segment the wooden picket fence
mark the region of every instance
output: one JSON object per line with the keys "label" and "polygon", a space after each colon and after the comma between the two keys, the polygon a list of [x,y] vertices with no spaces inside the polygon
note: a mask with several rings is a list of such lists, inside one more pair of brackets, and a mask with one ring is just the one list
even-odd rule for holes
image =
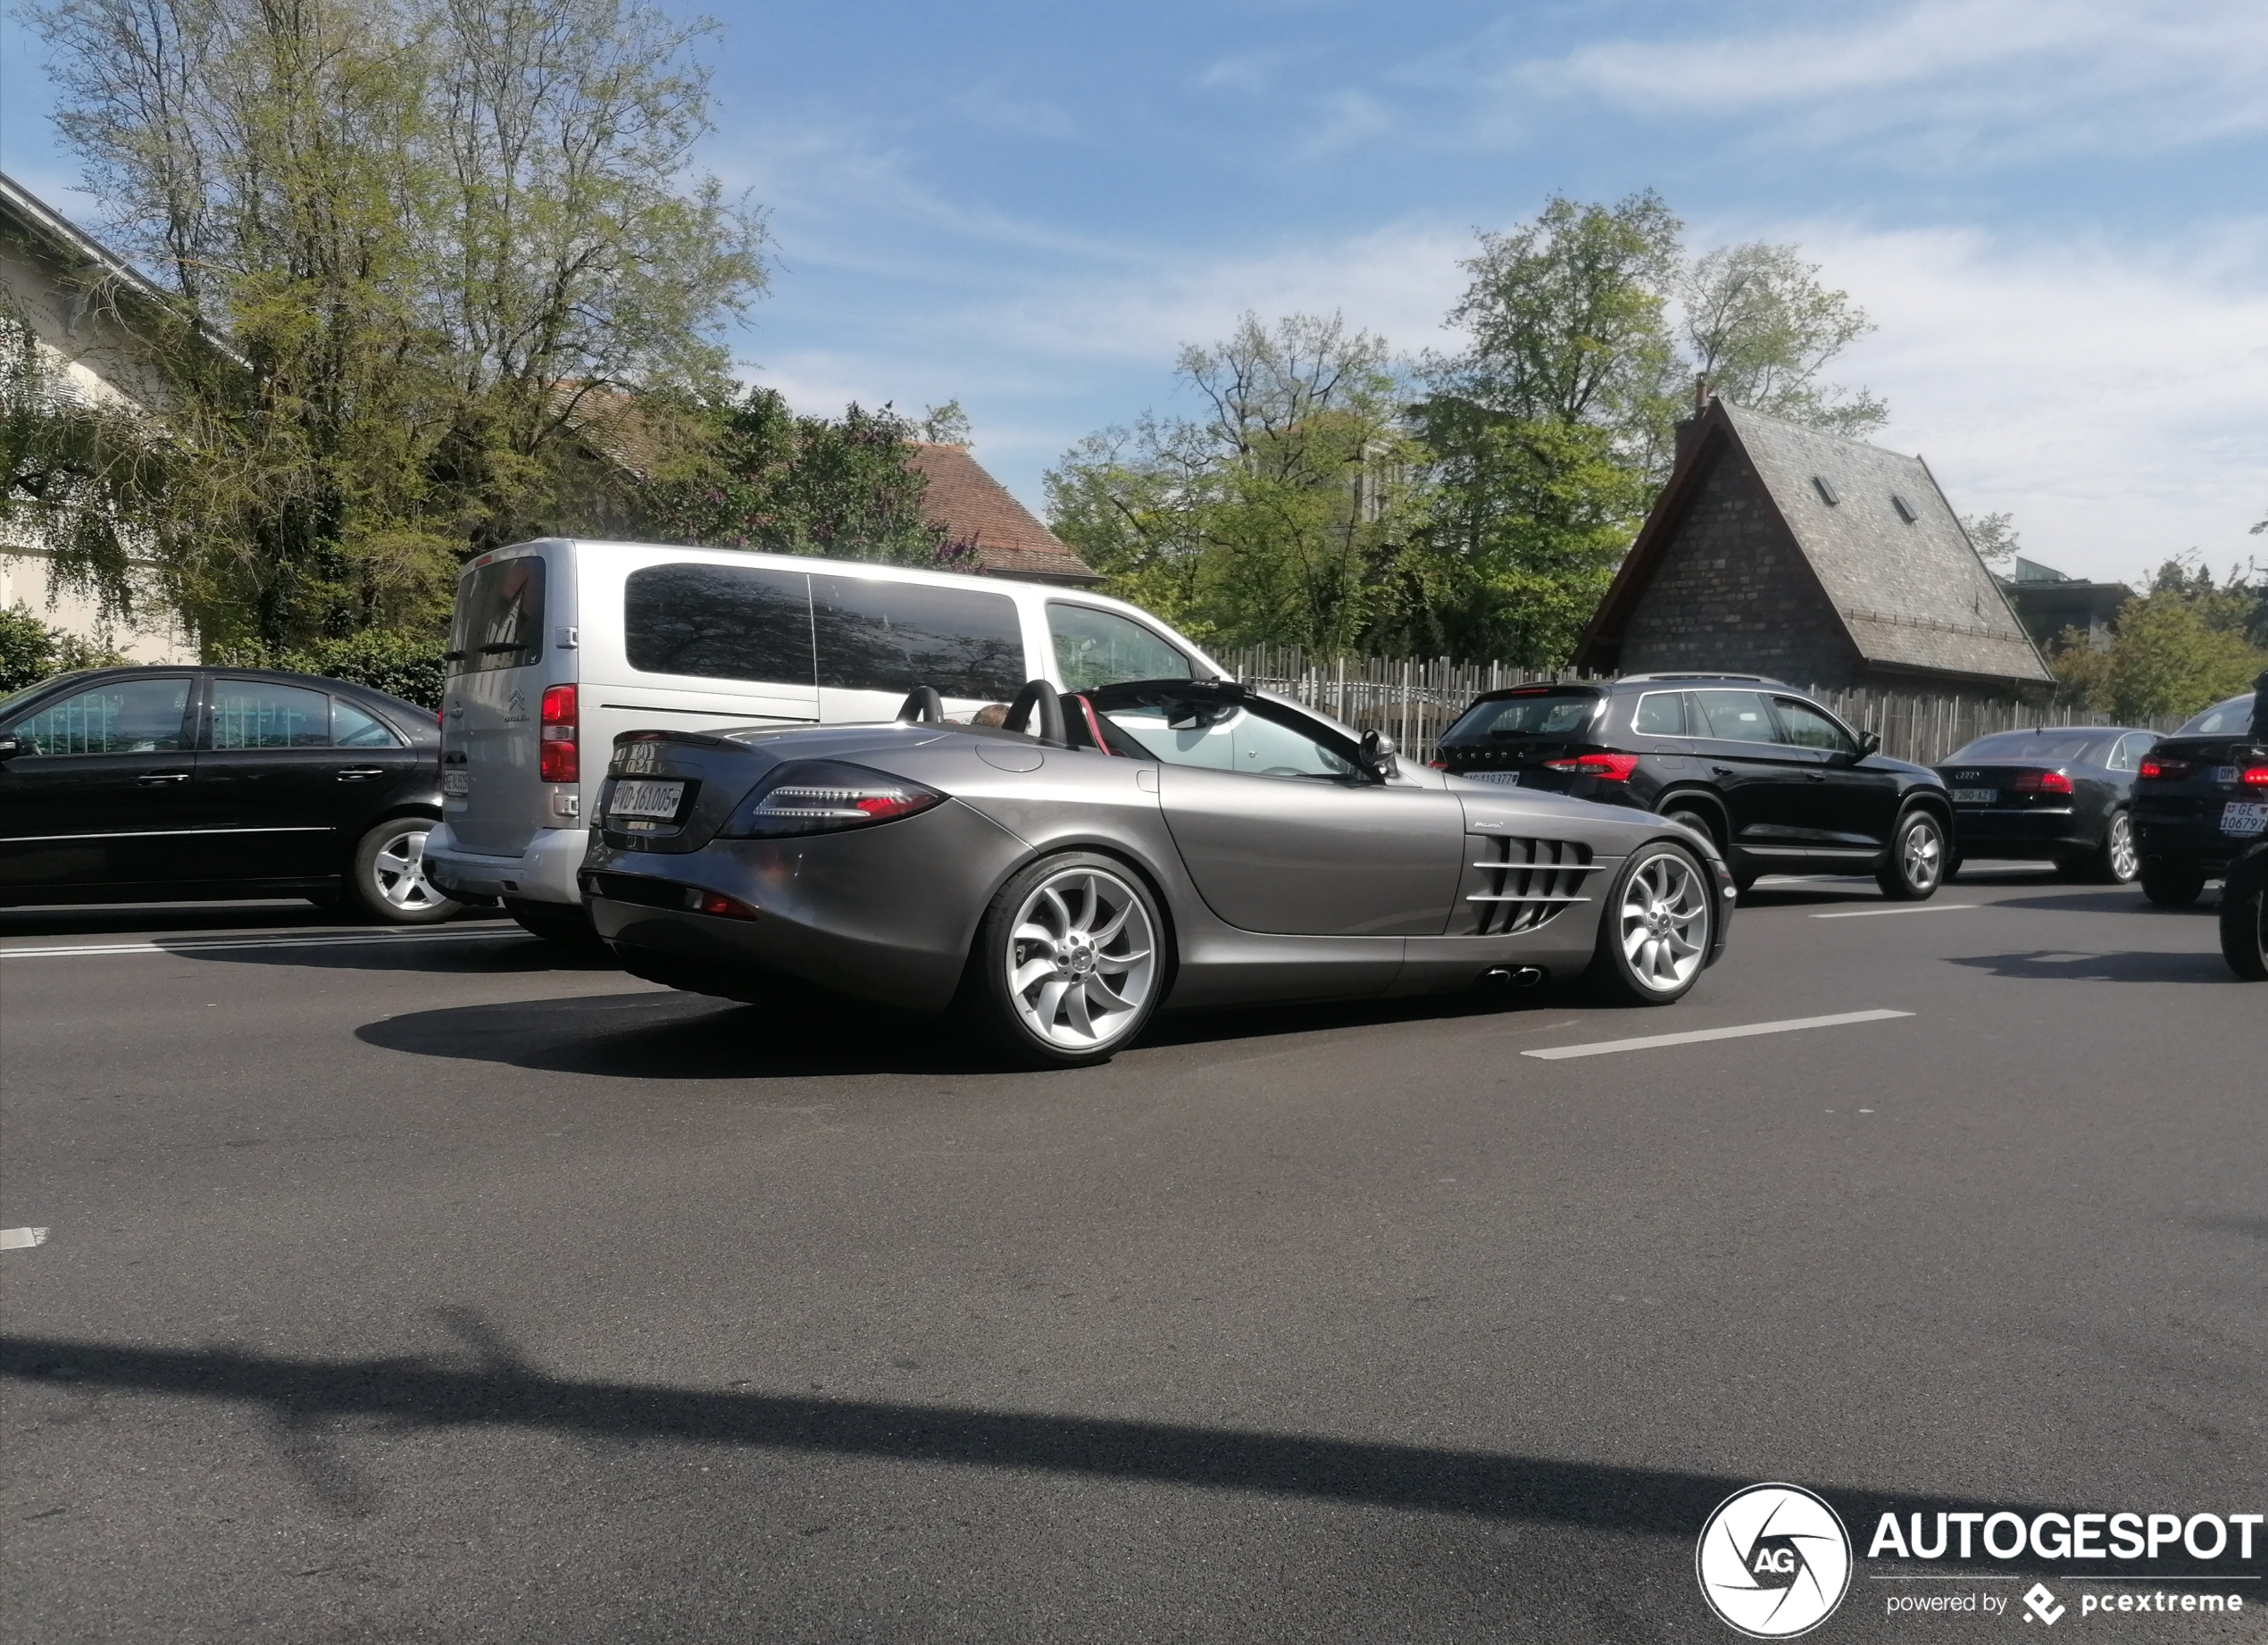
{"label": "wooden picket fence", "polygon": [[[1474,698],[1487,691],[1528,683],[1613,679],[1569,670],[1531,669],[1499,662],[1456,662],[1447,657],[1313,656],[1297,647],[1251,647],[1215,654],[1235,678],[1312,704],[1358,730],[1379,730],[1414,759],[1430,758],[1440,736]],[[1977,736],[2023,727],[2106,724],[2109,715],[2081,709],[1954,693],[1889,691],[1865,688],[1824,690],[1805,686],[1805,693],[1855,728],[1878,733],[1885,753],[1898,758],[1934,764]],[[2180,722],[2172,717],[2147,722],[2148,729],[2170,732]]]}

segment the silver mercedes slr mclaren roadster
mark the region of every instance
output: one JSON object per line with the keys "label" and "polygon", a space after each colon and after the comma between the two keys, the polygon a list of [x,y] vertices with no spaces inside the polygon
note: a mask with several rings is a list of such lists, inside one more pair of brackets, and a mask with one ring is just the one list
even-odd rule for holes
{"label": "silver mercedes slr mclaren roadster", "polygon": [[1033,681],[996,728],[945,722],[935,692],[917,687],[896,722],[813,728],[630,732],[617,739],[580,881],[598,931],[632,973],[682,989],[762,1003],[809,985],[918,1013],[956,1011],[1021,1059],[1047,1066],[1098,1062],[1130,1042],[1156,1009],[1439,993],[1585,975],[1607,996],[1635,1004],[1671,1004],[1722,954],[1735,890],[1708,839],[1667,818],[1461,779],[1396,759],[1390,747],[1293,701],[1225,681],[1123,682],[1070,695]]}

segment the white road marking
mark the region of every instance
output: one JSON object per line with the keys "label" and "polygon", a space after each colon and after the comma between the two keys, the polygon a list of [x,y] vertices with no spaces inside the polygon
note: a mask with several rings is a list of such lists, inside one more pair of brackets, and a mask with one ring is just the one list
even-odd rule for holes
{"label": "white road marking", "polygon": [[1827,1027],[1909,1017],[1914,1013],[1888,1009],[1871,1010],[1637,1038],[1524,1051],[1522,1055],[1540,1059],[1555,1060]]}
{"label": "white road marking", "polygon": [[247,949],[383,944],[442,940],[530,940],[529,933],[516,930],[420,930],[281,936],[271,935],[30,948],[0,948],[0,959],[44,958],[79,956],[191,953],[220,949]]}
{"label": "white road marking", "polygon": [[1979,905],[1939,904],[1930,903],[1814,914],[1811,917],[1817,919],[1839,919],[1854,917],[1969,910]]}
{"label": "white road marking", "polygon": [[46,1243],[49,1230],[42,1226],[0,1230],[0,1250],[31,1248]]}

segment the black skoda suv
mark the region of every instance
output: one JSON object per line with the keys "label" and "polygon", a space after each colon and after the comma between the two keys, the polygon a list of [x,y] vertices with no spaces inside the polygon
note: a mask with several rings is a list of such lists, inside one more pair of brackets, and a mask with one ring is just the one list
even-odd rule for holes
{"label": "black skoda suv", "polygon": [[1780,682],[1751,674],[1645,674],[1607,682],[1522,686],[1488,693],[1477,699],[1445,734],[1431,764],[1466,779],[1516,784],[1679,817],[1714,838],[1742,890],[1768,873],[1872,873],[1889,898],[1922,901],[1935,893],[1947,867],[1953,810],[1945,783],[1929,768],[1881,756],[1874,735],[1855,733],[1826,710]]}

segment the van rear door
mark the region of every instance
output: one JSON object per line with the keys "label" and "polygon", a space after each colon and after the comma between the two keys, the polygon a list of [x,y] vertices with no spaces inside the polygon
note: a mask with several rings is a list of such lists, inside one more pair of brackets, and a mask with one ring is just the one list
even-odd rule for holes
{"label": "van rear door", "polygon": [[549,680],[544,667],[546,620],[571,621],[550,584],[571,580],[554,576],[542,550],[481,557],[462,577],[454,610],[443,729],[445,790],[462,781],[465,792],[444,794],[449,828],[463,848],[481,855],[519,856],[540,829],[552,826],[538,767],[540,702]]}

